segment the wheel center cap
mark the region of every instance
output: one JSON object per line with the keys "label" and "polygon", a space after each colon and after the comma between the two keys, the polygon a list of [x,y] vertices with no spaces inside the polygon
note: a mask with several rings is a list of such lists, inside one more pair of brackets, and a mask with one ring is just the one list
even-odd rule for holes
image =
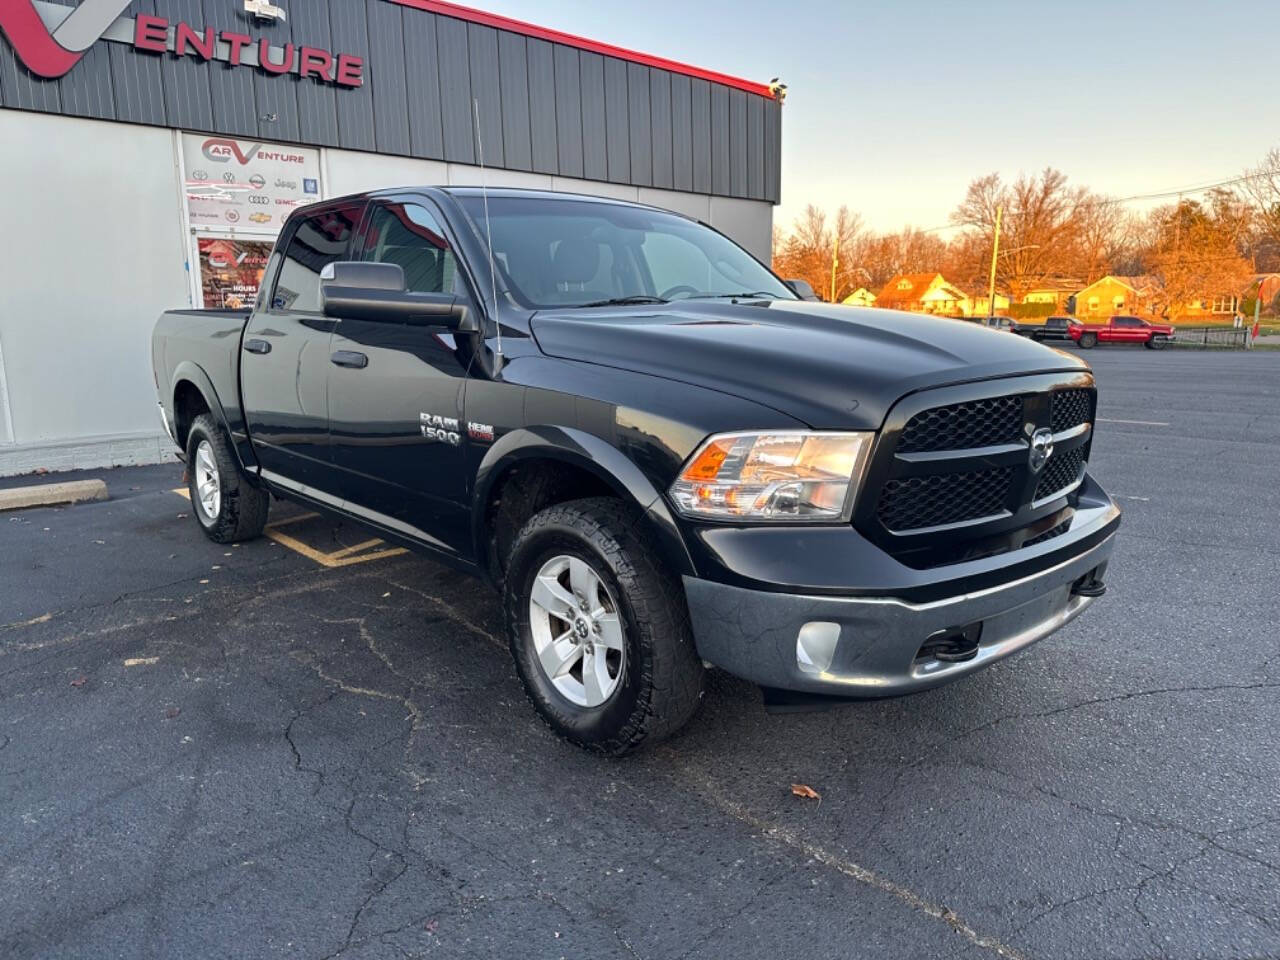
{"label": "wheel center cap", "polygon": [[584,639],[588,636],[589,628],[586,619],[578,618],[574,624],[574,629],[575,633],[579,638]]}

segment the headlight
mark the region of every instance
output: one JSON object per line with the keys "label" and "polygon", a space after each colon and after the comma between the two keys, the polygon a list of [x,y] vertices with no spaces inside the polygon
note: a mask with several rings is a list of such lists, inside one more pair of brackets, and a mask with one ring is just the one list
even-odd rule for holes
{"label": "headlight", "polygon": [[850,510],[874,434],[866,433],[782,432],[721,434],[706,440],[687,462],[669,492],[681,512],[690,518],[792,521],[843,519]]}

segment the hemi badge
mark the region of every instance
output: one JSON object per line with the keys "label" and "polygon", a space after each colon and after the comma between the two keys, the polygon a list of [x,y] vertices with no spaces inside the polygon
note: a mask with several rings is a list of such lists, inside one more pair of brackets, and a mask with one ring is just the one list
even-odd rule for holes
{"label": "hemi badge", "polygon": [[467,426],[468,435],[471,439],[479,441],[492,442],[495,438],[493,425],[468,421]]}

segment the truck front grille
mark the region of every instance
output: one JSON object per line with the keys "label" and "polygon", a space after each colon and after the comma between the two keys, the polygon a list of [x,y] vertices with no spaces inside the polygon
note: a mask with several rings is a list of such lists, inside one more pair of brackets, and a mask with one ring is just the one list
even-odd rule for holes
{"label": "truck front grille", "polygon": [[1082,448],[1077,448],[1062,452],[1056,452],[1051,456],[1043,469],[1035,489],[1034,500],[1039,501],[1060,491],[1074,484],[1080,479],[1085,463]]}
{"label": "truck front grille", "polygon": [[[1091,442],[1096,395],[1091,375],[1039,375],[949,388],[908,396],[891,412],[874,453],[854,521],[856,526],[903,562],[922,567],[999,553],[1046,541],[1045,525],[1053,514],[1064,513],[1054,528],[1069,529],[1075,493],[1084,474]],[[1054,436],[1054,452],[1039,471],[1031,469],[1031,439],[1047,428]]]}
{"label": "truck front grille", "polygon": [[886,529],[896,531],[929,528],[999,514],[1005,509],[1014,472],[1012,466],[990,470],[892,479],[884,486],[877,512]]}
{"label": "truck front grille", "polygon": [[912,417],[903,430],[897,446],[900,452],[917,452],[974,448],[1017,441],[1022,425],[1022,399],[1017,396],[1004,396],[938,407],[923,411]]}
{"label": "truck front grille", "polygon": [[1094,398],[1092,390],[1080,389],[1067,389],[1052,394],[1051,413],[1051,430],[1056,433],[1067,430],[1092,420]]}

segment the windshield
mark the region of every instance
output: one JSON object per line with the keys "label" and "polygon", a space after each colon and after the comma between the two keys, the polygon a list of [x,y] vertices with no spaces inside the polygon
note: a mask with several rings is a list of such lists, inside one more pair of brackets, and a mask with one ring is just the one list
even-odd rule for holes
{"label": "windshield", "polygon": [[[572,307],[614,302],[650,302],[739,295],[795,300],[796,294],[737,244],[697,222],[656,210],[587,200],[497,195],[487,201],[494,257],[500,272],[516,298],[529,308]],[[483,241],[486,221],[482,195],[457,196]]]}

